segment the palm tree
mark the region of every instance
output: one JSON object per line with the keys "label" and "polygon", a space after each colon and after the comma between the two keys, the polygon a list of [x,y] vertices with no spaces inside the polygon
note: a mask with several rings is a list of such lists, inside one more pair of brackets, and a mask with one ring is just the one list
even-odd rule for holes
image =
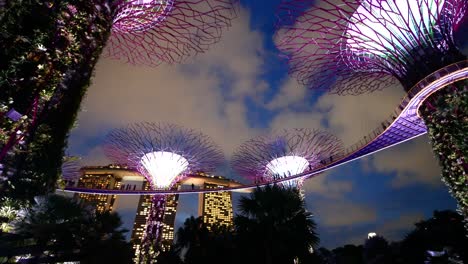
{"label": "palm tree", "polygon": [[234,257],[236,248],[233,231],[231,226],[213,224],[211,225],[204,223],[201,217],[196,218],[192,217],[186,219],[183,226],[178,230],[176,238],[175,250],[180,253],[184,252],[184,263],[189,264],[196,264],[200,263],[207,264],[213,264],[222,262],[227,264],[232,263],[237,263]]}
{"label": "palm tree", "polygon": [[196,218],[192,216],[186,219],[183,226],[179,228],[177,232],[175,248],[179,253],[185,252],[185,258],[189,260],[194,262],[198,259],[204,258],[204,253],[206,245],[208,238],[208,230],[201,217]]}
{"label": "palm tree", "polygon": [[246,254],[244,259],[253,263],[279,264],[303,262],[310,255],[311,248],[318,246],[319,239],[315,231],[316,225],[312,218],[312,214],[306,211],[304,202],[298,190],[294,188],[286,188],[276,185],[255,189],[250,195],[250,197],[242,197],[238,208],[241,214],[235,217],[234,222],[239,244],[242,248],[242,254]]}

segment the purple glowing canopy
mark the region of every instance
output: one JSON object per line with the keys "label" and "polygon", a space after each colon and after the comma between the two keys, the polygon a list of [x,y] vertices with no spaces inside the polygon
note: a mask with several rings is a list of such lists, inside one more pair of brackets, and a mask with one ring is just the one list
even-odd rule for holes
{"label": "purple glowing canopy", "polygon": [[318,2],[316,6],[310,6],[310,1],[300,0],[284,0],[279,11],[279,28],[276,38],[278,48],[283,52],[290,62],[291,72],[304,84],[315,89],[323,89],[340,94],[357,94],[374,91],[388,85],[398,79],[407,89],[429,74],[449,64],[462,60],[453,38],[454,29],[463,17],[468,5],[467,0],[408,0],[404,1],[390,0],[323,0]]}
{"label": "purple glowing canopy", "polygon": [[154,188],[168,188],[188,173],[193,173],[198,171],[209,172],[213,171],[224,159],[223,153],[217,145],[207,136],[199,132],[172,124],[143,122],[139,123],[131,124],[123,128],[115,129],[108,134],[105,140],[104,150],[106,154],[114,163],[125,164],[130,168],[136,169],[147,178]]}
{"label": "purple glowing canopy", "polygon": [[132,64],[152,66],[156,66],[164,62],[169,64],[181,62],[189,56],[206,51],[212,45],[220,40],[223,29],[229,27],[232,19],[236,18],[238,0],[121,0],[116,8],[111,35],[104,52],[104,56],[116,59],[124,60]]}
{"label": "purple glowing canopy", "polygon": [[77,157],[73,157],[67,156],[65,157],[64,157],[61,169],[62,174],[62,178],[65,180],[71,181],[75,181],[79,179],[81,175],[81,168],[82,166],[79,158]]}
{"label": "purple glowing canopy", "polygon": [[249,140],[240,146],[233,156],[231,163],[234,170],[244,177],[256,181],[260,179],[266,180],[270,180],[276,177],[282,178],[302,173],[304,171],[313,169],[317,167],[326,160],[328,161],[331,157],[336,159],[344,154],[344,149],[342,141],[335,136],[325,131],[301,128],[303,129],[287,129],[276,131],[268,135],[257,137]]}

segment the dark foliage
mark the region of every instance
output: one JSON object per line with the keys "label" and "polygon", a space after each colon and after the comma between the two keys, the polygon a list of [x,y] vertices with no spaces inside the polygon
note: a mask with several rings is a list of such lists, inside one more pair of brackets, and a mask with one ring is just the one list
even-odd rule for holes
{"label": "dark foliage", "polygon": [[468,242],[467,232],[463,224],[463,217],[457,213],[452,211],[435,211],[432,218],[419,222],[415,224],[416,228],[408,234],[402,242],[402,255],[404,259],[404,263],[422,263],[427,257],[427,251],[446,251],[446,254],[454,258],[458,255],[460,256],[464,263],[468,263],[468,252],[467,248]]}
{"label": "dark foliage", "polygon": [[[204,223],[201,217],[197,218],[191,217],[184,222],[184,226],[180,228],[177,233],[177,240],[175,244],[175,250],[184,255],[184,263],[191,264],[203,263],[210,264],[220,263],[219,262],[221,258],[224,263],[237,263],[234,258],[237,254],[236,249],[233,230],[231,227],[220,225],[208,225]],[[231,256],[228,258],[225,256]]]}
{"label": "dark foliage", "polygon": [[345,245],[345,246],[334,249],[332,251],[335,257],[335,263],[338,264],[359,264],[364,263],[363,260],[363,247],[361,246],[349,245]]}
{"label": "dark foliage", "polygon": [[50,263],[72,261],[79,261],[83,263],[131,263],[132,251],[130,244],[125,242],[124,235],[126,231],[120,228],[122,223],[118,215],[111,213],[94,214],[91,210],[74,200],[56,195],[52,195],[41,198],[34,206],[27,210],[25,217],[16,223],[16,234],[1,234],[0,256],[10,259],[16,256],[32,254],[32,263]]}
{"label": "dark foliage", "polygon": [[365,242],[363,248],[363,256],[365,263],[372,264],[392,264],[390,247],[388,241],[384,237],[380,236],[373,236],[375,237],[368,238]]}
{"label": "dark foliage", "polygon": [[239,253],[244,263],[277,263],[281,264],[292,263],[296,260],[303,261],[311,255],[310,249],[318,244],[319,239],[315,231],[316,224],[312,219],[312,214],[306,211],[304,202],[298,190],[273,185],[255,189],[249,197],[242,197],[239,206],[240,215],[237,215],[234,219],[238,244],[239,248]]}
{"label": "dark foliage", "polygon": [[[55,189],[60,170],[68,133],[74,124],[79,107],[88,86],[95,65],[109,34],[112,20],[110,11],[106,6],[107,0],[51,0],[47,1],[39,0],[21,1],[9,1],[0,14],[0,88],[2,92],[0,96],[0,135],[1,161],[4,165],[3,175],[9,179],[0,186],[4,195],[20,199],[31,200],[35,196],[47,193]],[[14,122],[2,115],[11,108],[28,117],[18,122]],[[22,143],[14,142],[19,129],[23,134]]]}

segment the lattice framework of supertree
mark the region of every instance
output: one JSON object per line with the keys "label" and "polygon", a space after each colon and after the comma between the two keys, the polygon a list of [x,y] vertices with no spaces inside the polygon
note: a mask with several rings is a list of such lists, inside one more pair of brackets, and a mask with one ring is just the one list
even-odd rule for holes
{"label": "lattice framework of supertree", "polygon": [[[194,130],[186,129],[180,126],[171,124],[146,122],[133,124],[112,131],[106,136],[104,148],[106,155],[114,162],[127,165],[131,169],[136,169],[147,179],[153,189],[171,188],[174,184],[183,179],[187,174],[201,171],[209,173],[214,170],[224,160],[222,150],[207,136]],[[165,195],[154,195],[147,220],[146,229],[141,245],[140,261],[149,262],[157,255],[159,243],[160,243],[165,206]]]}
{"label": "lattice framework of supertree", "polygon": [[454,31],[464,16],[468,5],[465,0],[415,0],[411,1],[355,0],[323,0],[314,6],[310,6],[310,1],[300,0],[285,0],[279,8],[279,28],[276,38],[278,48],[283,52],[290,64],[290,72],[304,84],[313,89],[321,89],[340,94],[359,94],[379,90],[398,80],[407,90],[427,75],[447,65],[465,59],[455,44]]}
{"label": "lattice framework of supertree", "polygon": [[[324,0],[311,7],[306,0],[285,0],[280,8],[279,16],[283,27],[278,31],[277,38],[278,48],[284,52],[291,65],[291,73],[310,88],[327,90],[333,93],[356,95],[381,89],[398,80],[407,92],[428,75],[454,63],[466,60],[466,56],[462,54],[454,37],[457,28],[466,16],[468,0],[408,0],[404,1],[388,0]],[[468,132],[468,87],[466,79],[447,86],[434,93],[421,104],[418,110],[427,128],[434,152],[442,168],[442,178],[459,205],[459,210],[464,216],[468,226],[468,146],[466,136]]]}
{"label": "lattice framework of supertree", "polygon": [[[344,154],[344,149],[342,141],[335,136],[325,131],[314,129],[298,128],[296,129],[289,129],[279,130],[267,135],[260,136],[249,140],[242,144],[236,151],[231,162],[232,168],[242,176],[256,183],[262,183],[269,182],[285,178],[302,173],[308,170],[312,170],[326,163],[330,160],[336,160]],[[298,180],[286,181],[282,183],[284,186],[300,187],[303,180]]]}
{"label": "lattice framework of supertree", "polygon": [[82,165],[79,157],[70,156],[66,156],[63,160],[62,167],[61,166],[62,179],[68,182],[74,182],[78,180],[80,178]]}
{"label": "lattice framework of supertree", "polygon": [[155,0],[131,0],[116,5],[116,12],[109,41],[103,55],[113,58],[124,60],[132,64],[155,66],[163,62],[170,63],[178,63],[194,54],[203,52],[220,40],[223,30],[231,25],[231,20],[237,16],[236,8],[237,0]]}

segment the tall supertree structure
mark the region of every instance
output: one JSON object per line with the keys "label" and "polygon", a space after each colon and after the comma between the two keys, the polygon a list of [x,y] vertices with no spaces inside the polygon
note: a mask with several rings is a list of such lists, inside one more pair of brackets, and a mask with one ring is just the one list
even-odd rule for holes
{"label": "tall supertree structure", "polygon": [[230,26],[230,21],[236,17],[237,0],[33,0],[29,1],[7,0],[0,7],[0,91],[0,162],[4,169],[2,174],[10,180],[0,183],[3,194],[27,199],[55,188],[69,131],[73,125],[82,100],[90,83],[90,79],[99,56],[104,50],[104,56],[139,65],[155,66],[161,63],[179,63],[190,56],[207,50],[210,45],[219,41],[223,30]]}
{"label": "tall supertree structure", "polygon": [[[137,170],[144,175],[154,189],[167,189],[190,173],[201,171],[210,173],[224,160],[222,152],[209,137],[199,132],[175,125],[158,123],[136,123],[123,128],[111,131],[106,138],[105,151],[106,155],[116,163],[125,164],[129,167]],[[165,195],[153,195],[153,201],[147,221],[146,232],[143,238],[141,247],[140,262],[153,263],[161,237],[162,222],[164,214],[165,200]]]}
{"label": "tall supertree structure", "polygon": [[[358,94],[375,91],[397,81],[408,91],[426,76],[449,65],[466,59],[457,46],[454,35],[467,11],[468,0],[322,0],[315,6],[310,6],[310,1],[300,0],[285,0],[280,9],[280,16],[283,27],[278,31],[277,40],[278,46],[289,59],[292,73],[302,82],[311,88],[328,90],[340,94]],[[419,106],[419,113],[427,127],[434,151],[443,169],[442,178],[458,202],[460,210],[468,221],[468,146],[466,138],[468,131],[468,89],[466,81],[458,81],[432,94]],[[409,97],[414,95],[408,92]]]}
{"label": "tall supertree structure", "polygon": [[[343,142],[335,136],[322,130],[302,129],[286,129],[277,131],[271,134],[254,138],[249,140],[240,146],[233,156],[232,161],[232,167],[242,176],[256,183],[266,183],[302,173],[308,170],[312,170],[334,159],[336,160],[344,154]],[[302,183],[303,179],[282,181],[283,186],[300,188]]]}

